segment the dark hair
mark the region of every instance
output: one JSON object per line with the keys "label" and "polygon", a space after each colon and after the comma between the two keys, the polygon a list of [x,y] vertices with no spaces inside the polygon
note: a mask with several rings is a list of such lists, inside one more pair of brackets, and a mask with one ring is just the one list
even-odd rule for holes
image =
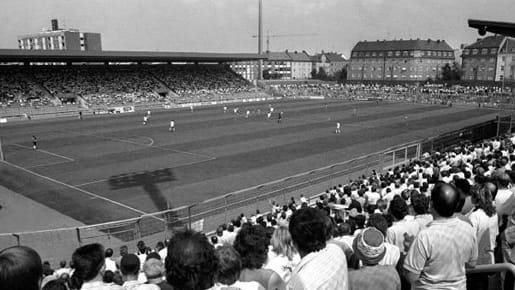
{"label": "dark hair", "polygon": [[34,250],[28,247],[18,246],[14,246],[0,251],[0,289],[19,290],[39,290],[40,283],[43,271],[41,259],[38,253]]}
{"label": "dark hair", "polygon": [[413,194],[411,198],[411,202],[414,212],[419,215],[428,213],[429,205],[429,199],[423,194]]}
{"label": "dark hair", "polygon": [[113,250],[111,248],[107,248],[105,251],[105,257],[107,258],[112,257],[113,253]]}
{"label": "dark hair", "polygon": [[233,244],[235,249],[240,255],[242,262],[242,267],[249,269],[260,269],[266,261],[268,252],[268,248],[270,241],[267,235],[266,229],[260,225],[255,225],[245,224],[238,233]]}
{"label": "dark hair", "polygon": [[103,278],[103,282],[108,283],[112,283],[114,279],[114,273],[110,270],[106,270],[104,273]]}
{"label": "dark hair", "polygon": [[219,265],[218,270],[216,274],[216,280],[221,283],[227,285],[232,285],[238,280],[240,273],[242,269],[242,265],[241,258],[239,254],[231,245],[225,245],[220,247],[215,250]]}
{"label": "dark hair", "polygon": [[488,217],[492,217],[496,212],[495,208],[493,204],[493,196],[491,191],[487,185],[482,185],[478,184],[473,186],[471,190],[472,198],[473,203],[476,205],[476,209],[481,209],[485,212]]}
{"label": "dark hair", "polygon": [[141,241],[138,241],[137,246],[138,250],[138,254],[146,254],[146,247],[147,249],[145,242],[143,240],[139,240]]}
{"label": "dark hair", "polygon": [[71,278],[71,283],[73,287],[80,289],[83,283],[91,280],[97,276],[105,262],[104,249],[102,245],[97,243],[89,244],[76,249],[72,256],[72,260],[74,272]]}
{"label": "dark hair", "polygon": [[389,210],[393,217],[398,220],[402,220],[408,213],[408,206],[406,202],[401,196],[397,195],[396,194],[390,204]]}
{"label": "dark hair", "polygon": [[166,278],[167,282],[175,289],[196,290],[207,289],[213,286],[214,282],[214,276],[218,267],[218,263],[213,246],[209,242],[205,235],[191,230],[185,230],[174,235],[169,244],[167,256],[165,260]]}
{"label": "dark hair", "polygon": [[471,187],[469,181],[465,179],[456,179],[455,181],[454,179],[454,184],[458,190],[462,192],[465,196],[469,196]]}
{"label": "dark hair", "polygon": [[364,215],[360,214],[355,217],[356,225],[358,229],[363,229],[365,225],[366,219],[366,217]]}
{"label": "dark hair", "polygon": [[42,290],[68,290],[68,289],[64,280],[59,279],[55,279],[57,280],[53,280],[46,283]]}
{"label": "dark hair", "polygon": [[431,193],[431,199],[434,210],[442,217],[450,217],[454,214],[455,210],[459,203],[460,199],[459,193],[453,185],[441,182],[436,183]]}
{"label": "dark hair", "polygon": [[140,271],[141,263],[137,255],[133,254],[128,254],[124,256],[123,256],[120,262],[120,270],[123,275],[138,275],[139,271]]}
{"label": "dark hair", "polygon": [[368,220],[367,226],[369,227],[373,227],[380,231],[383,235],[385,238],[387,234],[388,224],[388,223],[385,217],[381,214],[376,213],[371,215]]}
{"label": "dark hair", "polygon": [[165,248],[163,247],[165,247],[163,242],[162,241],[158,241],[156,244],[156,250],[159,251],[163,249]]}
{"label": "dark hair", "polygon": [[304,208],[295,212],[291,217],[289,229],[293,241],[299,252],[309,253],[321,250],[321,249],[325,248],[328,232],[326,228],[326,216],[324,212],[313,208]]}

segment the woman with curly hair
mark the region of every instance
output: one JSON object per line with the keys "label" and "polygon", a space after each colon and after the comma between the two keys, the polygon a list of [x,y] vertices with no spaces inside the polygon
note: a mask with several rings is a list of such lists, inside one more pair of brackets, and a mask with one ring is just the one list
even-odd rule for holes
{"label": "woman with curly hair", "polygon": [[498,219],[495,208],[493,204],[493,196],[491,191],[487,185],[483,184],[476,184],[471,189],[471,199],[474,206],[474,209],[470,215],[469,218],[476,233],[478,245],[478,264],[491,264],[495,263],[494,256],[494,250],[496,243],[496,237],[498,234]]}
{"label": "woman with curly hair", "polygon": [[267,259],[269,240],[266,234],[266,229],[260,225],[256,225],[244,224],[238,233],[234,242],[234,247],[241,257],[242,263],[242,269],[239,280],[243,282],[255,281],[261,284],[265,289],[272,290],[278,289],[280,290],[285,289],[285,283],[277,273],[269,269],[264,269],[263,266]]}
{"label": "woman with curly hair", "polygon": [[278,274],[286,284],[287,284],[291,277],[291,273],[300,260],[300,256],[294,247],[292,239],[287,227],[277,227],[274,232],[271,239],[271,244],[268,253],[268,260],[263,268],[272,270]]}

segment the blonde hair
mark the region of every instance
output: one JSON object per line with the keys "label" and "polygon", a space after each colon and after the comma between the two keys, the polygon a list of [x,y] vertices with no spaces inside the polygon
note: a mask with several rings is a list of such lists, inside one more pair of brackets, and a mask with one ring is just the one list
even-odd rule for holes
{"label": "blonde hair", "polygon": [[296,250],[293,243],[291,236],[287,227],[281,226],[274,230],[270,243],[274,252],[279,255],[284,255],[290,260],[292,260],[294,255],[296,254]]}

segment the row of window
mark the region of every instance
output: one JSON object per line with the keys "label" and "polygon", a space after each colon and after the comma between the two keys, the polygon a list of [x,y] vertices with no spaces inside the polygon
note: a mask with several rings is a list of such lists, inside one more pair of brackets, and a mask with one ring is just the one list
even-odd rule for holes
{"label": "row of window", "polygon": [[[464,55],[488,55],[497,54],[498,50],[498,48],[486,48],[478,49],[480,48],[475,48],[473,49],[464,49],[463,52]],[[515,52],[515,48],[513,48],[508,50],[512,51],[510,52],[513,53]],[[502,52],[502,53],[506,53],[504,49]]]}
{"label": "row of window", "polygon": [[386,56],[390,57],[394,56],[398,57],[402,56],[419,57],[429,56],[436,57],[454,57],[454,51],[425,51],[405,50],[403,51],[397,50],[395,51],[389,51],[385,52],[381,51],[375,52],[377,51],[367,52],[360,52],[356,51],[352,52],[352,57],[382,57]]}
{"label": "row of window", "polygon": [[64,36],[58,35],[60,36],[33,38],[18,39],[18,45],[20,49],[41,50],[39,49],[46,50],[62,50],[66,49],[65,39]]}
{"label": "row of window", "polygon": [[370,60],[353,60],[352,63],[361,65],[361,64],[365,65],[370,64],[381,64],[386,63],[386,65],[392,64],[407,63],[411,63],[415,64],[417,63],[438,64],[442,64],[449,63],[449,60],[443,59],[445,60],[439,59],[428,59],[422,60],[424,59],[416,60],[411,60],[395,61],[391,61],[377,60],[372,59]]}
{"label": "row of window", "polygon": [[493,77],[489,76],[485,78],[484,78],[480,76],[475,77],[473,76],[467,76],[469,77],[465,77],[465,79],[472,80],[484,80],[493,81]]}
{"label": "row of window", "polygon": [[[438,67],[427,67],[429,66],[421,67],[409,67],[391,66],[387,66],[386,69],[388,71],[395,71],[399,70],[404,71],[436,71]],[[354,71],[381,71],[383,67],[377,67],[355,66],[351,66],[350,69]]]}
{"label": "row of window", "polygon": [[[385,79],[395,79],[399,78],[406,79],[424,79],[424,75],[418,74],[420,75],[404,75],[388,74],[384,76]],[[363,74],[364,75],[358,74],[351,74],[351,79],[372,79],[379,80],[383,79],[383,76],[384,75],[377,75],[369,74],[371,75]],[[432,77],[434,77],[434,75],[425,74],[425,79]]]}
{"label": "row of window", "polygon": [[497,54],[497,48],[483,48],[481,49],[476,48],[472,49],[464,49],[463,52],[464,55],[476,55],[480,54],[484,55],[491,54]]}

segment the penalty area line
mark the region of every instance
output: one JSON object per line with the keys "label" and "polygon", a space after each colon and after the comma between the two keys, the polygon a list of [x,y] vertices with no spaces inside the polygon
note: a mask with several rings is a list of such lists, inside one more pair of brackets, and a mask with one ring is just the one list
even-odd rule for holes
{"label": "penalty area line", "polygon": [[[55,153],[50,152],[42,149],[37,149],[36,152],[40,152],[57,157],[68,160],[69,162],[73,162],[76,161],[72,158],[68,157]],[[21,148],[33,150],[33,148],[31,147],[15,143],[11,144],[12,145]]]}

